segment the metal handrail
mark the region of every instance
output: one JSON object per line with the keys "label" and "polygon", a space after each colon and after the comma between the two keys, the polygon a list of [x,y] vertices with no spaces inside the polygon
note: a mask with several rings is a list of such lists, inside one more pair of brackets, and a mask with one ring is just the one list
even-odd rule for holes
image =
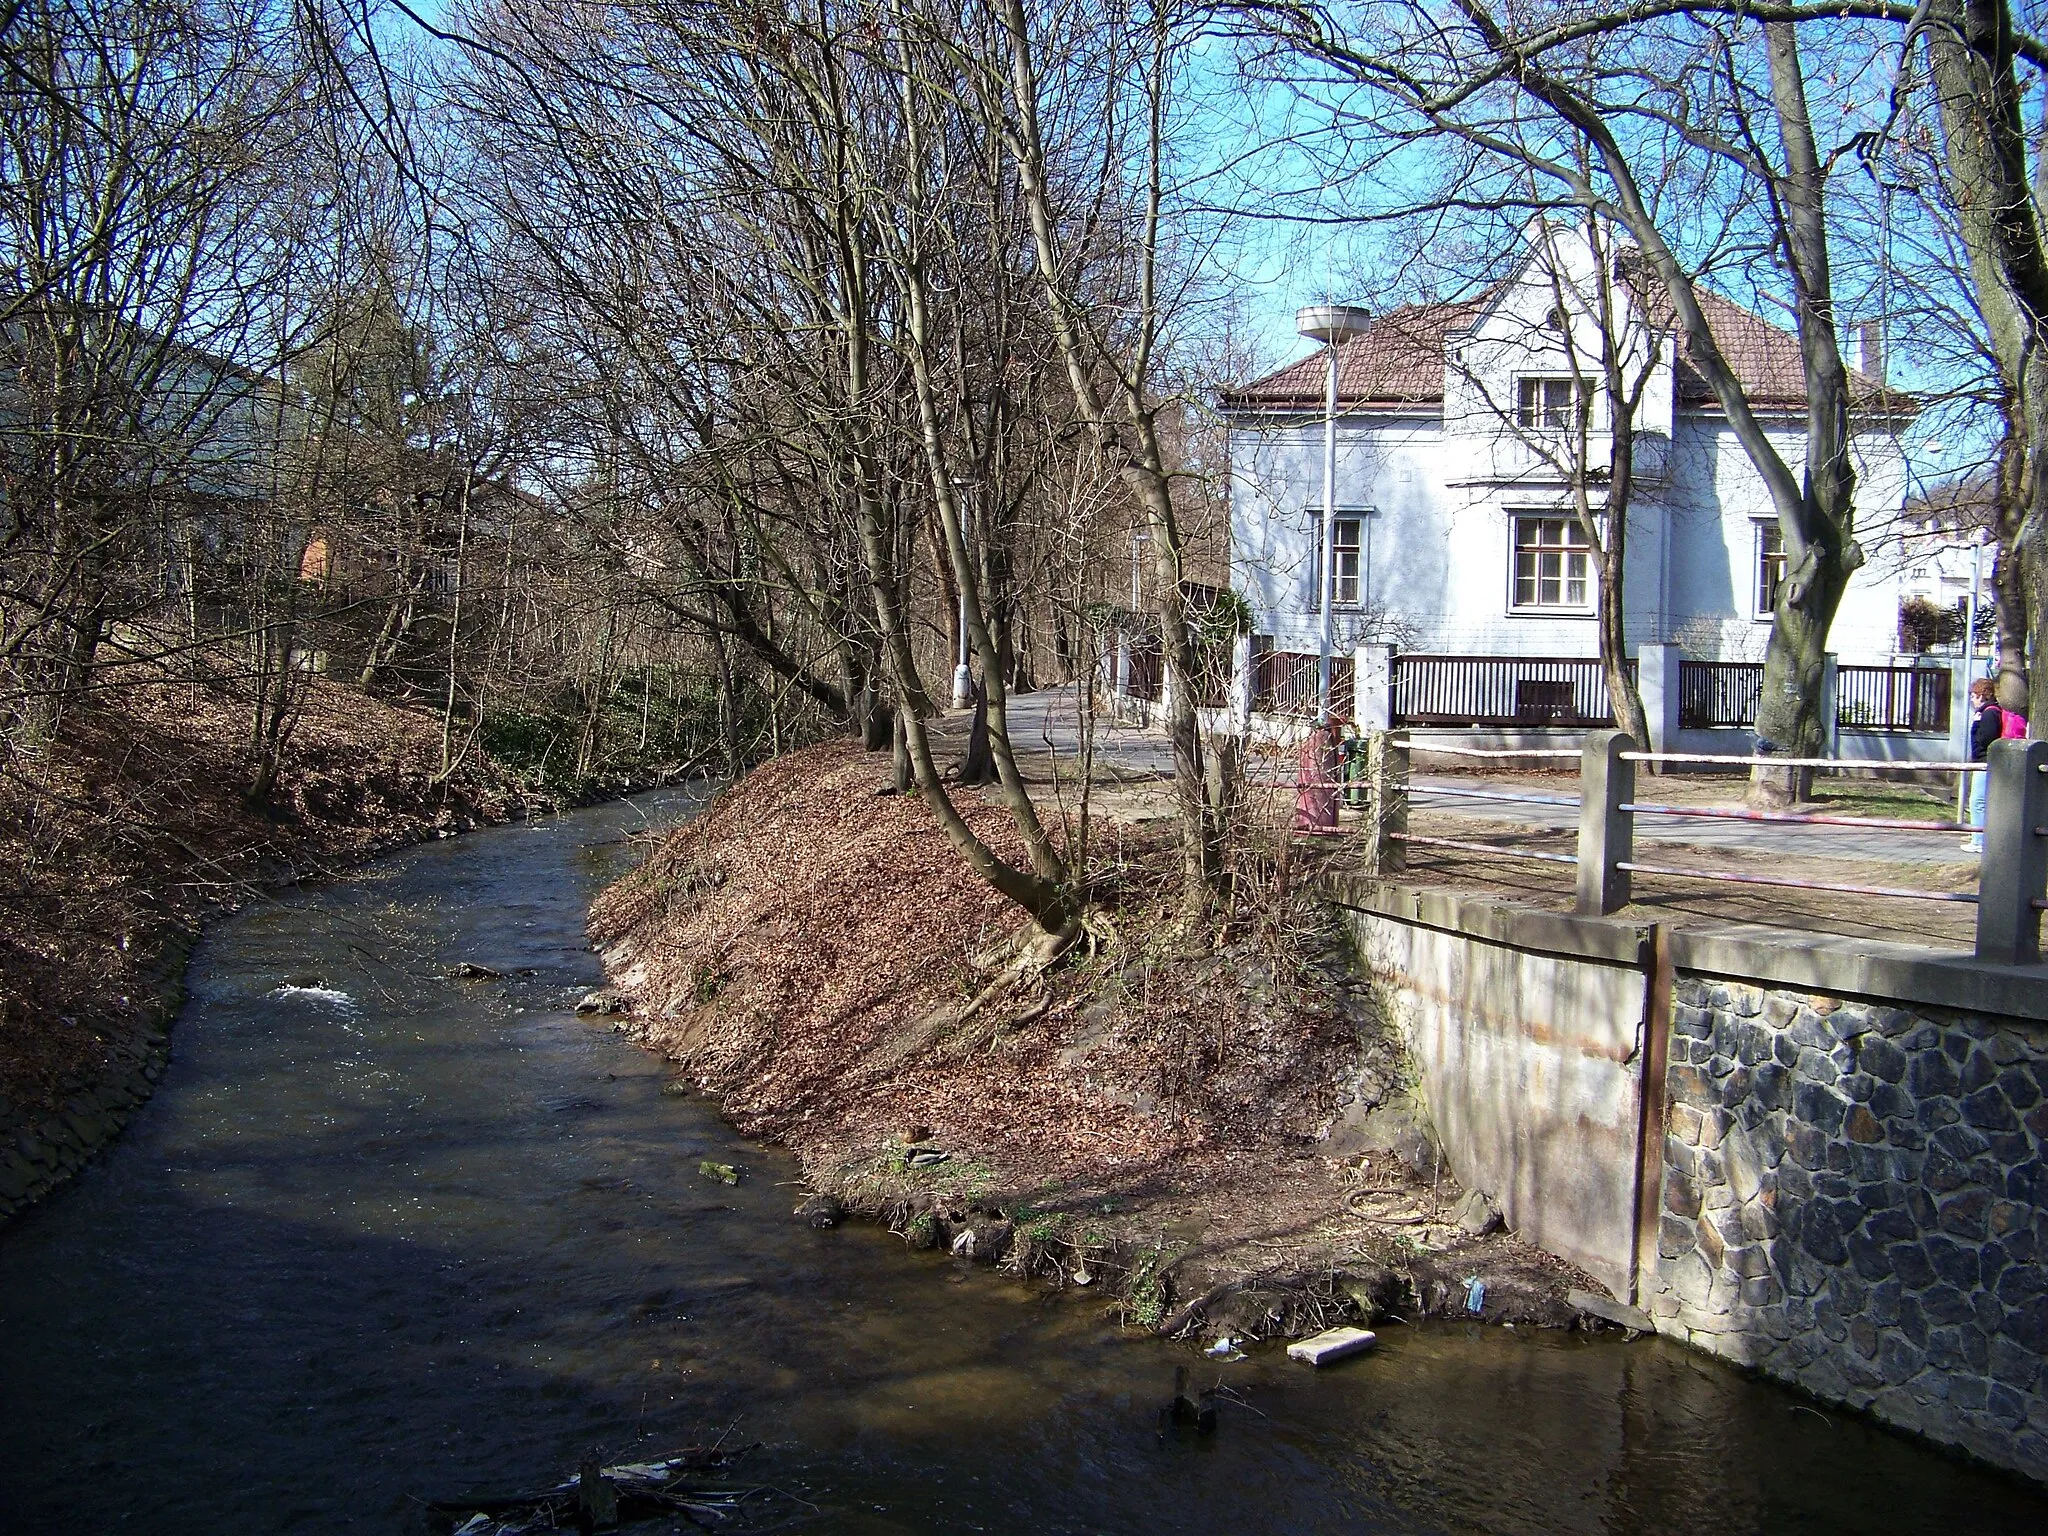
{"label": "metal handrail", "polygon": [[1478,853],[1574,865],[1578,862],[1576,854],[1568,855],[1405,833],[1388,833],[1388,840],[1420,845],[1445,847]]}
{"label": "metal handrail", "polygon": [[1640,762],[1685,762],[1793,768],[1850,768],[1875,771],[1939,771],[1965,773],[1986,771],[1987,764],[1980,762],[1965,763],[1865,760],[1860,759],[1772,757],[1690,753],[1625,751],[1620,755],[1624,760]]}
{"label": "metal handrail", "polygon": [[1950,893],[1901,888],[1868,886],[1715,870],[1690,869],[1628,861],[1616,861],[1615,867],[1623,870],[1728,883],[1747,884],[1836,892],[1840,893],[1960,903],[1977,904],[1979,899],[1975,893]]}
{"label": "metal handrail", "polygon": [[1442,795],[1458,798],[1504,802],[1541,804],[1577,808],[1583,803],[1579,796],[1562,796],[1531,793],[1521,794],[1502,791],[1469,789],[1435,784],[1417,784],[1411,782],[1409,794],[1411,800],[1426,795]]}
{"label": "metal handrail", "polygon": [[1626,802],[1616,807],[1623,812],[1680,817],[1889,829],[1928,832],[1958,832],[1979,830],[1971,824],[1954,821],[1939,821],[1892,818],[1856,818],[1822,814],[1814,815],[1729,808],[1672,806],[1663,804]]}
{"label": "metal handrail", "polygon": [[1578,759],[1583,755],[1580,748],[1493,749],[1466,747],[1448,743],[1418,742],[1411,736],[1394,744],[1412,751],[1422,751],[1436,754],[1491,759],[1534,758],[1563,758]]}

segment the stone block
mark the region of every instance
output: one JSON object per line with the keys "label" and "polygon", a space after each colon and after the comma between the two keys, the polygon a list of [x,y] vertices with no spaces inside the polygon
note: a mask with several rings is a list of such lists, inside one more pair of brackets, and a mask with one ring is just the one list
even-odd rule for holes
{"label": "stone block", "polygon": [[1726,1244],[1713,1222],[1703,1220],[1695,1227],[1695,1237],[1698,1251],[1708,1265],[1718,1270],[1724,1261]]}
{"label": "stone block", "polygon": [[1789,1066],[1773,1061],[1756,1069],[1750,1092],[1752,1100],[1765,1110],[1785,1110],[1791,1108],[1795,1078]]}
{"label": "stone block", "polygon": [[1664,1180],[1664,1208],[1674,1214],[1695,1219],[1700,1213],[1700,1188],[1696,1178],[1681,1169],[1667,1169]]}
{"label": "stone block", "polygon": [[1682,1305],[1703,1310],[1707,1305],[1714,1277],[1705,1259],[1695,1252],[1682,1255],[1660,1267],[1669,1294]]}
{"label": "stone block", "polygon": [[1972,1290],[1980,1283],[1981,1273],[1976,1247],[1943,1235],[1935,1235],[1924,1240],[1923,1247],[1939,1281],[1962,1291]]}
{"label": "stone block", "polygon": [[1995,1081],[1967,1095],[1960,1103],[1962,1121],[1980,1130],[1993,1131],[2017,1131],[2021,1125],[2020,1117],[2007,1101]]}
{"label": "stone block", "polygon": [[1799,1121],[1830,1138],[1841,1129],[1848,1107],[1848,1101],[1832,1088],[1823,1083],[1810,1081],[1798,1084],[1794,1091],[1793,1113]]}
{"label": "stone block", "polygon": [[1880,1343],[1879,1364],[1886,1383],[1893,1385],[1902,1385],[1916,1377],[1926,1361],[1923,1352],[1908,1339],[1897,1333],[1887,1333]]}
{"label": "stone block", "polygon": [[1666,1213],[1660,1218],[1658,1230],[1658,1250],[1661,1258],[1674,1258],[1691,1251],[1695,1247],[1693,1221]]}
{"label": "stone block", "polygon": [[1984,1049],[1975,1049],[1970,1052],[1964,1060],[1958,1072],[1960,1090],[1966,1095],[1975,1092],[1996,1081],[1999,1074],[1999,1065]]}
{"label": "stone block", "polygon": [[1990,1383],[1985,1411],[1991,1416],[2003,1424],[2016,1425],[2024,1421],[2027,1415],[2027,1403],[2023,1394],[1995,1379]]}
{"label": "stone block", "polygon": [[1914,1055],[1907,1074],[1906,1085],[1915,1098],[1923,1101],[1955,1097],[1959,1090],[1960,1081],[1955,1065],[1944,1052],[1937,1050],[1922,1050]]}
{"label": "stone block", "polygon": [[2042,1377],[2043,1365],[2040,1355],[2008,1336],[1999,1335],[1989,1341],[1989,1372],[1992,1378],[2016,1394],[2027,1394]]}
{"label": "stone block", "polygon": [[1993,1201],[1990,1192],[1981,1187],[1971,1187],[1938,1202],[1939,1226],[1942,1231],[1962,1238],[1981,1241],[1988,1235],[1988,1212]]}
{"label": "stone block", "polygon": [[1897,1084],[1902,1081],[1908,1065],[1906,1054],[1894,1043],[1880,1034],[1869,1034],[1862,1037],[1856,1044],[1856,1065],[1858,1072],[1890,1084]]}
{"label": "stone block", "polygon": [[1867,1144],[1878,1143],[1884,1139],[1885,1131],[1878,1117],[1863,1103],[1853,1103],[1847,1112],[1844,1122],[1844,1131],[1851,1141]]}
{"label": "stone block", "polygon": [[1856,1274],[1864,1280],[1874,1282],[1884,1279],[1892,1273],[1887,1250],[1882,1242],[1866,1233],[1858,1232],[1847,1238],[1846,1245],[1850,1264]]}
{"label": "stone block", "polygon": [[1821,1170],[1827,1167],[1828,1137],[1812,1125],[1795,1122],[1787,1127],[1786,1139],[1787,1153],[1791,1161],[1808,1170]]}
{"label": "stone block", "polygon": [[2048,1353],[2048,1297],[2037,1296],[2021,1304],[2008,1308],[2001,1331],[2004,1336],[2032,1353],[2038,1358]]}
{"label": "stone block", "polygon": [[2043,1095],[2033,1073],[2019,1066],[2011,1066],[2001,1072],[1997,1081],[1997,1086],[2010,1104],[2018,1111],[2027,1111],[2043,1101]]}
{"label": "stone block", "polygon": [[1668,1128],[1669,1136],[1688,1148],[1697,1147],[1701,1139],[1703,1115],[1697,1107],[1690,1105],[1673,1105],[1669,1115]]}
{"label": "stone block", "polygon": [[[1775,1277],[1768,1274],[1748,1277],[1742,1281],[1739,1293],[1741,1303],[1745,1306],[1761,1309],[1772,1308],[1783,1299],[1783,1289]],[[1778,1319],[1782,1323],[1782,1312]]]}
{"label": "stone block", "polygon": [[1735,1057],[1742,1065],[1754,1067],[1771,1059],[1776,1038],[1768,1027],[1756,1020],[1745,1020],[1737,1027]]}
{"label": "stone block", "polygon": [[1989,1368],[1990,1337],[1985,1330],[1973,1323],[1965,1323],[1958,1330],[1964,1363],[1970,1371],[1982,1376]]}
{"label": "stone block", "polygon": [[1818,1009],[1810,1005],[1798,1011],[1787,1032],[1791,1041],[1802,1050],[1814,1050],[1824,1053],[1831,1052],[1841,1043],[1826,1016]]}

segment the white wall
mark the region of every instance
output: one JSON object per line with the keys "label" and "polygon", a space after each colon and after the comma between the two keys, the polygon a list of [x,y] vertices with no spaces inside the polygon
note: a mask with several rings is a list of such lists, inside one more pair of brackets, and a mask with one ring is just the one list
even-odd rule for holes
{"label": "white wall", "polygon": [[[1682,415],[1673,443],[1673,471],[1667,497],[1671,515],[1672,556],[1668,638],[1706,659],[1762,660],[1770,621],[1754,616],[1756,525],[1775,516],[1764,482],[1727,422],[1717,416]],[[1830,647],[1847,665],[1887,662],[1896,648],[1900,561],[1895,524],[1904,484],[1902,457],[1894,440],[1873,434],[1856,440],[1851,448],[1857,467],[1859,521],[1866,529],[1866,564],[1852,575],[1830,635]],[[1772,444],[1796,474],[1804,471],[1804,429],[1781,425],[1771,430]]]}

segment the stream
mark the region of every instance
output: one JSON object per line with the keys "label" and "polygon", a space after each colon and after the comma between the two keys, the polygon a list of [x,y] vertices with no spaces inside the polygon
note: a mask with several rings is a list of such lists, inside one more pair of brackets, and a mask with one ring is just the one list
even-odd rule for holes
{"label": "stream", "polygon": [[[797,1222],[791,1160],[737,1138],[705,1099],[663,1097],[664,1064],[570,1010],[600,974],[582,933],[588,899],[637,855],[635,836],[699,803],[681,790],[418,847],[337,883],[265,900],[214,926],[194,956],[167,1074],[124,1138],[71,1187],[0,1234],[0,1532],[238,1533],[421,1530],[420,1500],[474,1487],[545,1486],[594,1451],[616,1462],[706,1441],[762,1442],[740,1471],[818,1506],[800,1529],[839,1532],[1815,1532],[2048,1530],[2048,1497],[1668,1344],[1453,1325],[1387,1326],[1376,1354],[1315,1374],[1271,1346],[1223,1367],[1115,1327],[1098,1301],[1059,1296],[905,1244],[864,1223],[819,1232]],[[1176,1363],[1236,1390],[1213,1437],[1158,1433]],[[698,1175],[705,1157],[745,1168],[737,1188]],[[504,972],[504,980],[451,980],[462,960]]]}

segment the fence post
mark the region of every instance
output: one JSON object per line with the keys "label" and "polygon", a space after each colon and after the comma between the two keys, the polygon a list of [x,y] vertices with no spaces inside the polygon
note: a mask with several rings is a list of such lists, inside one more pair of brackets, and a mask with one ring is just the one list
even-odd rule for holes
{"label": "fence post", "polygon": [[1368,744],[1368,768],[1371,786],[1368,829],[1367,866],[1374,876],[1388,876],[1404,872],[1406,844],[1399,837],[1407,832],[1409,795],[1410,747],[1390,729],[1372,731]]}
{"label": "fence post", "polygon": [[2048,740],[2007,740],[1992,743],[1989,753],[1987,806],[1980,869],[1979,898],[1975,952],[1978,959],[2006,965],[2030,965],[2040,962],[2040,910],[2034,903],[2048,893],[2048,840],[2039,831],[2048,820]]}
{"label": "fence post", "polygon": [[1250,635],[1240,634],[1233,640],[1231,684],[1229,699],[1229,713],[1238,734],[1249,736],[1253,688],[1251,649]]}
{"label": "fence post", "polygon": [[1388,730],[1393,724],[1394,647],[1390,644],[1372,643],[1359,645],[1354,651],[1354,717],[1360,731],[1368,734]]}
{"label": "fence post", "polygon": [[1824,654],[1821,685],[1821,707],[1823,731],[1823,749],[1821,755],[1832,759],[1840,757],[1840,692],[1839,666],[1837,654],[1831,652]]}
{"label": "fence post", "polygon": [[[1969,705],[1969,689],[1974,677],[1974,660],[1969,657],[1949,663],[1950,681],[1948,734],[1948,748],[1952,761],[1965,762],[1971,759],[1971,711]],[[1966,803],[1965,796],[1958,803]]]}
{"label": "fence post", "polygon": [[1639,748],[1625,733],[1610,730],[1587,733],[1582,751],[1581,782],[1581,811],[1578,839],[1576,911],[1585,915],[1605,915],[1629,903],[1631,875],[1618,864],[1632,859],[1633,814],[1619,808],[1634,799],[1635,763],[1621,755]]}
{"label": "fence post", "polygon": [[1650,740],[1649,750],[1656,753],[1675,749],[1680,726],[1682,652],[1677,645],[1644,643],[1638,650],[1638,689],[1644,709]]}

